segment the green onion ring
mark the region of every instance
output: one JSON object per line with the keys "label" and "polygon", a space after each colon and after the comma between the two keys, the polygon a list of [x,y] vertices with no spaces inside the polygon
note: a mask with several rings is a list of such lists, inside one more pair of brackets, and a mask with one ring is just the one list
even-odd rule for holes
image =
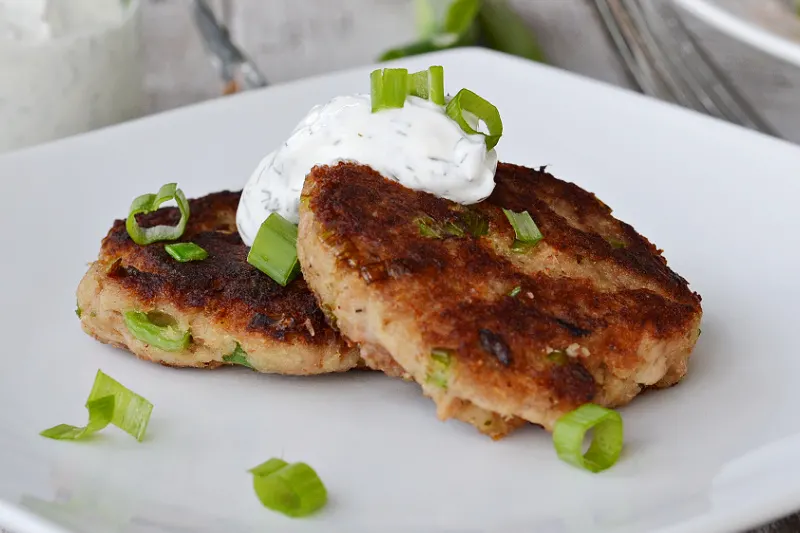
{"label": "green onion ring", "polygon": [[[558,456],[561,460],[583,469],[596,473],[609,468],[615,464],[619,458],[623,447],[623,424],[621,416],[616,411],[593,404],[585,404],[577,409],[564,415],[556,422],[553,433],[553,441]],[[593,438],[587,453],[583,453],[583,443],[585,435],[589,429],[593,430]]]}
{"label": "green onion ring", "polygon": [[[503,125],[498,109],[489,102],[473,92],[463,88],[450,101],[446,107],[446,112],[449,117],[458,123],[461,128],[468,134],[478,134],[484,136],[487,150],[493,149],[499,141],[503,133]],[[473,127],[465,116],[465,113],[470,113],[486,124],[489,134],[484,134]]]}
{"label": "green onion ring", "polygon": [[[161,187],[157,194],[147,194],[137,197],[131,204],[126,222],[126,229],[132,240],[138,245],[146,245],[159,241],[175,240],[181,237],[185,230],[190,214],[189,204],[182,190],[174,183],[170,183]],[[174,199],[181,215],[177,226],[162,225],[146,228],[139,226],[136,220],[136,215],[142,213],[149,213],[158,209],[162,203]]]}

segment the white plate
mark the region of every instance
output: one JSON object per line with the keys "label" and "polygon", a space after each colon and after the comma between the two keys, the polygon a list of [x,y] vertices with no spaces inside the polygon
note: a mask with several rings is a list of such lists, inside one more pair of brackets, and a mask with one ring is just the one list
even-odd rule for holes
{"label": "white plate", "polygon": [[[113,218],[125,215],[131,198],[176,179],[191,196],[241,186],[262,155],[282,141],[308,107],[338,94],[367,90],[369,67],[223,99],[0,158],[4,202],[0,213],[2,318],[0,322],[0,522],[18,532],[125,533],[307,531],[344,532],[494,531],[713,532],[745,527],[800,509],[800,401],[797,321],[800,209],[800,148],[684,110],[556,70],[487,51],[461,50],[406,61],[410,69],[443,63],[451,92],[465,85],[499,105],[506,125],[500,158],[532,166],[546,164],[557,175],[595,192],[665,251],[670,263],[704,297],[704,330],[686,381],[673,389],[646,394],[624,409],[627,448],[618,466],[594,476],[556,460],[549,435],[530,427],[496,443],[462,423],[436,421],[433,404],[414,385],[366,372],[314,378],[263,376],[240,370],[181,371],[148,364],[86,337],[74,316],[76,286]],[[110,429],[90,443],[57,442],[37,436],[40,430],[58,423],[83,423],[83,403],[99,367],[154,402],[156,407],[145,443]],[[263,509],[253,494],[247,469],[274,455],[313,464],[329,487],[330,503],[317,517],[294,521]]]}
{"label": "white plate", "polygon": [[800,18],[793,13],[785,0],[672,0],[677,4],[702,20],[733,37],[767,53],[790,63],[800,66]]}

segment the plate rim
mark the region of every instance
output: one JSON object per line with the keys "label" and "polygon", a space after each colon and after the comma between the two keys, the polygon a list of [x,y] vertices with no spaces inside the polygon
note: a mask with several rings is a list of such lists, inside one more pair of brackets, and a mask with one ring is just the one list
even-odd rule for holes
{"label": "plate rim", "polygon": [[687,12],[728,35],[770,55],[783,60],[793,65],[800,66],[800,44],[770,32],[746,20],[731,13],[707,0],[673,0],[674,3]]}
{"label": "plate rim", "polygon": [[[63,525],[56,524],[45,517],[28,510],[14,502],[0,498],[0,517],[12,527],[19,529],[14,533],[77,533],[77,530],[65,529]],[[789,494],[784,493],[784,498],[774,498],[770,505],[754,505],[740,510],[738,518],[732,513],[711,512],[705,516],[705,525],[713,529],[729,524],[728,520],[737,522],[746,527],[776,518],[775,510],[783,509],[790,504],[793,499]],[[595,86],[600,85],[619,92],[625,92],[628,98],[650,101],[647,105],[667,105],[673,109],[672,113],[680,113],[685,110],[677,106],[673,106],[603,82],[544,65],[543,70],[549,70],[550,74],[565,78],[579,78],[578,83],[588,88],[588,84]],[[464,48],[454,51],[434,54],[433,56],[446,55],[485,55],[494,56],[502,60],[521,64],[525,61],[511,56],[478,48]],[[330,75],[340,74],[365,68],[361,66],[341,70],[322,75],[318,75],[297,80],[300,84],[315,79],[324,79]],[[672,526],[686,532],[690,526],[702,526],[703,522],[698,523],[690,521],[683,523],[675,523],[664,529],[672,532]],[[218,99],[179,109],[178,112],[185,112],[201,106],[219,104]],[[759,133],[732,126],[756,137],[762,137]],[[57,141],[22,150],[33,150],[63,141]],[[90,135],[101,134],[111,128],[80,135]],[[147,121],[153,118],[159,118],[162,113],[141,119]],[[532,63],[524,67],[542,68],[542,65]],[[779,144],[789,144],[777,139],[769,138],[770,142],[775,141]],[[115,127],[125,127],[139,120],[126,123]],[[280,83],[280,86],[291,85],[291,83]],[[20,151],[7,154],[12,157]],[[78,136],[74,136],[66,139],[68,141]],[[698,114],[697,117],[709,118]]]}

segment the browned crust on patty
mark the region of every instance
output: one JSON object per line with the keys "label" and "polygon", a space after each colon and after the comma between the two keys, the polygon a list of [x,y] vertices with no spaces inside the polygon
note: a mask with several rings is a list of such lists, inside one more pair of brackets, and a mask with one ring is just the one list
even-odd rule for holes
{"label": "browned crust on patty", "polygon": [[[343,164],[333,167],[318,167],[307,177],[301,209],[299,256],[311,288],[334,312],[342,332],[356,342],[379,344],[417,381],[423,383],[431,349],[439,347],[453,351],[456,366],[449,394],[506,416],[520,416],[549,428],[559,415],[589,401],[611,406],[626,403],[646,385],[668,386],[681,378],[696,338],[701,312],[699,295],[689,290],[686,280],[671,270],[658,249],[628,225],[611,216],[611,210],[590,193],[541,171],[500,163],[494,192],[488,200],[470,208],[398,185],[364,166]],[[471,211],[489,220],[489,236],[477,238],[468,234],[435,239],[422,236],[416,222],[425,216],[443,225],[462,222]],[[511,251],[514,233],[501,208],[529,212],[546,238],[525,254]],[[365,301],[361,315],[350,312],[359,300]],[[515,287],[521,288],[515,298],[507,295]],[[404,344],[391,337],[405,336]]]}
{"label": "browned crust on patty", "polygon": [[[112,317],[132,308],[140,311],[165,310],[184,323],[192,322],[205,333],[206,347],[195,341],[181,357],[154,353],[152,347],[147,347],[148,354],[140,356],[179,366],[186,360],[186,366],[218,366],[222,356],[230,353],[237,342],[249,346],[248,354],[263,361],[262,370],[289,373],[314,373],[351,368],[357,361],[357,356],[328,325],[305,281],[300,277],[284,288],[246,262],[248,250],[236,232],[235,215],[241,193],[225,191],[189,200],[191,215],[185,233],[178,242],[193,242],[209,252],[205,260],[180,263],[167,254],[164,242],[143,246],[136,245],[127,234],[124,220],[117,220],[103,240],[99,256],[79,288],[79,305],[83,308],[102,307],[81,317],[85,329],[101,340],[137,351],[128,341],[121,342],[122,333],[128,336],[121,321]],[[178,208],[168,207],[137,217],[140,225],[176,224],[179,218]],[[99,312],[112,312],[104,328],[95,323]],[[269,359],[270,351],[283,359],[273,366]],[[203,351],[202,361],[192,357],[192,351]],[[90,301],[99,297],[106,290],[104,304]],[[217,341],[224,347],[222,353],[213,353]],[[314,355],[326,360],[314,364]],[[126,308],[102,309],[109,306]],[[107,297],[110,290],[114,298]]]}

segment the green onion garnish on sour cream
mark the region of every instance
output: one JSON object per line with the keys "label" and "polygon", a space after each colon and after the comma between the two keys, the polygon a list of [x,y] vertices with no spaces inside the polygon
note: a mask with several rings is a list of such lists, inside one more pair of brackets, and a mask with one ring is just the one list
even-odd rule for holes
{"label": "green onion garnish on sour cream", "polygon": [[[433,66],[426,70],[409,75],[407,69],[397,68],[378,69],[371,73],[371,91],[372,113],[387,109],[404,107],[406,96],[410,95],[429,100],[438,105],[446,105],[446,114],[453,120],[469,135],[484,135],[487,150],[494,149],[503,134],[503,125],[498,109],[486,100],[468,89],[463,89],[447,102],[445,98],[443,66]],[[486,125],[488,134],[478,131],[480,121]]]}
{"label": "green onion garnish on sour cream", "polygon": [[[244,243],[252,246],[264,221],[275,212],[292,224],[298,224],[301,192],[307,175],[315,167],[350,162],[370,167],[383,176],[410,189],[429,193],[466,206],[478,203],[490,196],[495,186],[494,180],[497,164],[497,152],[493,149],[502,133],[502,122],[495,106],[471,92],[463,91],[451,99],[445,97],[444,74],[442,66],[432,66],[422,71],[411,73],[401,68],[375,70],[370,76],[370,94],[355,94],[338,96],[309,110],[285,141],[264,157],[244,187],[236,217],[238,229]],[[472,234],[484,233],[489,228],[482,223]],[[276,279],[283,283],[283,274]]]}

